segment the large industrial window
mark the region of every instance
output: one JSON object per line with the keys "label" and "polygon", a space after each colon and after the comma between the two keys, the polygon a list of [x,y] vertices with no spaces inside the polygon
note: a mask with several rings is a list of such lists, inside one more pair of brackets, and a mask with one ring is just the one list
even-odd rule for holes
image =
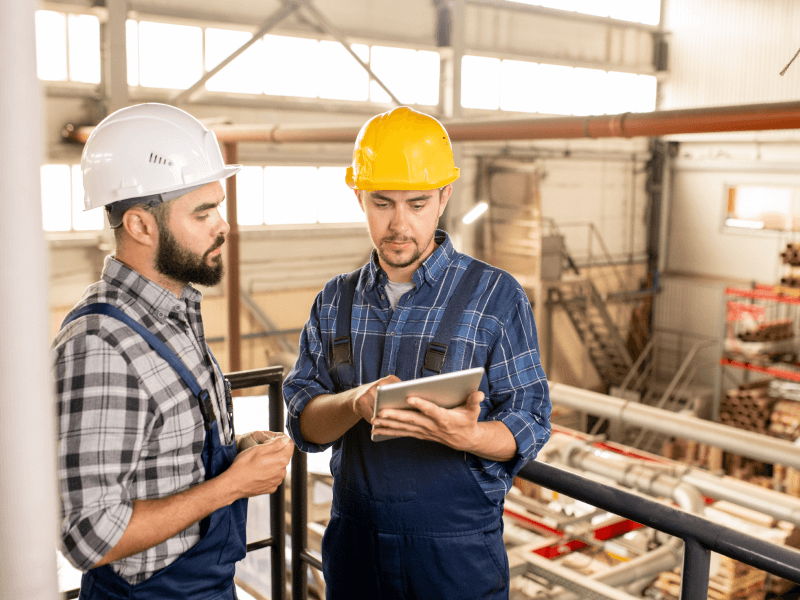
{"label": "large industrial window", "polygon": [[40,9],[35,15],[37,66],[38,77],[43,80],[56,81],[70,81],[96,84],[100,82],[100,31],[98,18],[92,15],[68,14]]}
{"label": "large industrial window", "polygon": [[102,210],[84,211],[84,195],[80,165],[48,164],[41,167],[41,184],[43,223],[43,230],[49,232],[83,231],[100,230],[103,226],[104,215]]}
{"label": "large industrial window", "polygon": [[723,224],[728,228],[753,230],[800,231],[800,188],[750,185],[728,185],[726,189],[726,216]]}
{"label": "large industrial window", "polygon": [[[287,166],[245,166],[237,175],[237,222],[242,226],[315,224],[320,223],[351,223],[364,222],[365,218],[352,191],[345,185],[345,167]],[[80,165],[49,164],[41,166],[43,229],[47,232],[96,231],[105,227],[105,218],[103,209],[84,210],[84,195]],[[227,207],[224,201],[220,207],[223,217],[227,219]]]}
{"label": "large industrial window", "polygon": [[[388,96],[384,90],[369,80],[368,74],[342,45],[333,41],[268,34],[252,45],[206,83],[206,89],[219,92],[260,94],[341,100],[387,102]],[[210,71],[253,36],[250,32],[215,28],[208,28],[130,20],[127,27],[128,41],[129,84],[160,88],[186,89],[199,79],[204,71]],[[406,103],[436,105],[439,98],[439,53],[430,51],[352,44],[351,49],[364,63],[369,65],[394,93]]]}
{"label": "large industrial window", "polygon": [[653,25],[658,24],[660,19],[660,8],[661,0],[508,0],[524,4],[546,7],[573,12]]}
{"label": "large industrial window", "polygon": [[462,105],[468,108],[495,109],[558,115],[617,114],[627,112],[647,112],[655,110],[656,88],[656,78],[651,76],[528,62],[468,55],[462,58]]}
{"label": "large industrial window", "polygon": [[240,225],[279,225],[329,223],[349,223],[364,222],[365,218],[352,191],[345,184],[345,167],[283,166],[245,167],[237,177],[238,221]]}

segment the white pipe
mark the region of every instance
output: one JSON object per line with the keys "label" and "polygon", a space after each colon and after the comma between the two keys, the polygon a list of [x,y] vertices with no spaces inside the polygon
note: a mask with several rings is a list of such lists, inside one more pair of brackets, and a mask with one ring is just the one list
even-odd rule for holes
{"label": "white pipe", "polygon": [[551,438],[540,457],[547,462],[559,461],[563,464],[612,478],[625,485],[645,491],[653,480],[652,490],[665,497],[672,497],[681,507],[696,506],[699,501],[697,492],[719,500],[725,500],[800,526],[800,498],[792,496],[730,477],[718,475],[701,469],[678,465],[662,464],[636,460],[608,451],[602,451],[595,448],[588,442],[578,439],[569,439],[556,435]]}
{"label": "white pipe", "polygon": [[38,3],[33,0],[0,0],[0,114],[4,115],[4,130],[0,140],[0,381],[3,387],[0,402],[0,598],[11,600],[57,599],[56,553],[57,533],[57,499],[55,469],[55,431],[53,389],[49,361],[49,322],[46,257],[41,213],[40,176],[42,137],[39,82],[37,78],[34,15]]}
{"label": "white pipe", "polygon": [[558,585],[585,598],[616,600],[634,600],[635,597],[623,591],[579,573],[550,560],[540,556],[533,552],[527,552],[522,556],[529,564],[529,570]]}
{"label": "white pipe", "polygon": [[553,403],[562,406],[619,422],[626,426],[635,426],[684,439],[689,439],[720,448],[735,454],[761,461],[800,469],[800,453],[795,445],[790,442],[653,407],[558,383],[550,383],[550,396]]}
{"label": "white pipe", "polygon": [[725,500],[767,514],[779,520],[787,521],[800,526],[800,498],[792,496],[727,476],[721,477],[699,469],[690,469],[680,478],[685,482],[697,488],[701,493],[719,500]]}

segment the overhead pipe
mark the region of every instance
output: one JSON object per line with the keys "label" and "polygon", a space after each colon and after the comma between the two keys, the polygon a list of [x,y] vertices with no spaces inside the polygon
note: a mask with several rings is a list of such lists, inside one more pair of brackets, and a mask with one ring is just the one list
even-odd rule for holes
{"label": "overhead pipe", "polygon": [[[563,139],[622,137],[627,138],[642,136],[653,137],[678,134],[800,129],[800,102],[777,103],[698,108],[621,114],[547,118],[531,117],[504,119],[457,120],[443,121],[452,142]],[[221,142],[302,143],[353,143],[362,125],[331,126],[267,124],[263,125],[220,125],[211,127]],[[84,143],[94,127],[66,125],[63,135],[70,140]]]}

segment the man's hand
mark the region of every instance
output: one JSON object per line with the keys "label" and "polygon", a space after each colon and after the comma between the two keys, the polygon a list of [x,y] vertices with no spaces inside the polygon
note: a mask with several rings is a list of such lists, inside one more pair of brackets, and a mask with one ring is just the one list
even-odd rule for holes
{"label": "man's hand", "polygon": [[396,383],[401,381],[396,375],[390,375],[371,383],[364,384],[353,390],[352,405],[352,409],[353,413],[366,420],[367,422],[372,423],[374,412],[375,397],[377,392],[377,387],[385,384]]}
{"label": "man's hand", "polygon": [[473,451],[478,436],[480,405],[484,398],[484,393],[479,391],[469,395],[464,405],[449,409],[444,409],[433,403],[417,397],[407,398],[408,405],[418,410],[390,409],[383,409],[373,423],[375,434],[412,437],[441,443],[458,450]]}
{"label": "man's hand", "polygon": [[263,443],[280,436],[284,434],[269,431],[259,430],[236,436],[237,446],[237,451],[240,453],[250,448]]}
{"label": "man's hand", "polygon": [[263,435],[257,435],[254,439],[264,439],[264,441],[246,449],[237,456],[233,463],[223,475],[230,480],[237,492],[237,497],[250,497],[274,492],[287,475],[287,466],[293,454],[294,445],[289,437],[282,433],[264,432],[253,432],[257,434],[266,434],[267,438]]}
{"label": "man's hand", "polygon": [[480,405],[485,395],[480,391],[469,395],[464,405],[451,409],[444,409],[435,404],[417,397],[410,397],[407,401],[409,405],[418,410],[388,409],[381,410],[377,418],[372,421],[374,433],[400,437],[404,436],[441,443],[457,450],[465,451],[486,459],[501,462],[511,460],[517,452],[516,440],[506,424],[496,420],[478,421],[480,413]]}

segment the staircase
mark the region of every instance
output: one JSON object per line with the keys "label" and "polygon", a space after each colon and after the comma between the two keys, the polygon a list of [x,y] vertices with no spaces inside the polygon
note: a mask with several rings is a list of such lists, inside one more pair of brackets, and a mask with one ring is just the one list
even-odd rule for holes
{"label": "staircase", "polygon": [[590,279],[579,279],[571,281],[562,281],[548,289],[548,302],[552,305],[563,307],[585,347],[591,362],[601,379],[609,386],[619,386],[625,378],[633,364],[627,345],[621,336],[617,327],[606,308],[606,304]]}

